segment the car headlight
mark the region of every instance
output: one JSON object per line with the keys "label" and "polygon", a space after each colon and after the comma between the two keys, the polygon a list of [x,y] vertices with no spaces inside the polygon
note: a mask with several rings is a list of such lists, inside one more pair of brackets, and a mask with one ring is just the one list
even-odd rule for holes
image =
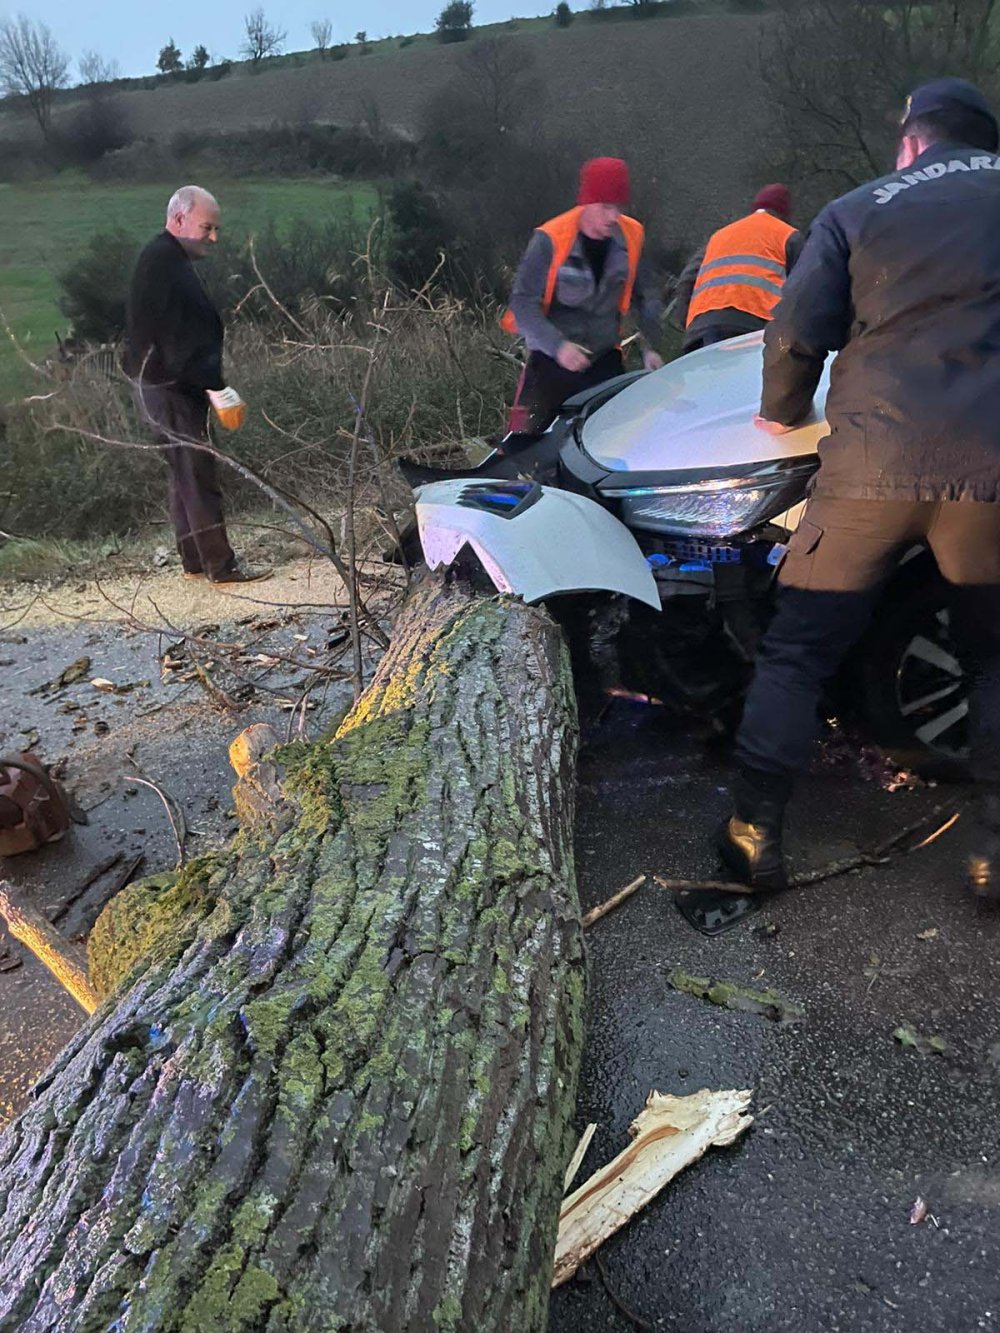
{"label": "car headlight", "polygon": [[718,539],[738,536],[783,512],[802,498],[806,482],[818,465],[815,458],[789,466],[785,460],[769,463],[749,474],[676,485],[657,485],[612,489],[601,488],[601,495],[621,500],[623,521],[630,527],[643,528],[674,535],[699,535]]}

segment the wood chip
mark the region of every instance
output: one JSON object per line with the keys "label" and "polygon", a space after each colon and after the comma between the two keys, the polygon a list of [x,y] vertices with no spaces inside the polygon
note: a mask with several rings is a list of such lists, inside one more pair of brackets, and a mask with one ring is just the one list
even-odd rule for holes
{"label": "wood chip", "polygon": [[684,1167],[699,1159],[712,1146],[730,1146],[749,1126],[754,1118],[747,1113],[753,1093],[749,1090],[701,1091],[682,1098],[651,1091],[643,1110],[629,1128],[633,1142],[612,1161],[585,1181],[562,1205],[555,1256],[552,1287],[564,1284],[597,1248],[656,1196]]}
{"label": "wood chip", "polygon": [[564,1194],[568,1192],[573,1181],[585,1156],[597,1128],[597,1123],[589,1123],[585,1129],[572,1156],[566,1171],[564,1181]]}

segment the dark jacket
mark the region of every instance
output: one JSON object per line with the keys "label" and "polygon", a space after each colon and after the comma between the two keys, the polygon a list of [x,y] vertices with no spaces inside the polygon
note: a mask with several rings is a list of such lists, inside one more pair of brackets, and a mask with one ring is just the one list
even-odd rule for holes
{"label": "dark jacket", "polygon": [[[709,311],[699,316],[687,327],[688,311],[707,246],[703,245],[691,258],[682,271],[669,308],[670,321],[684,333],[683,350],[701,341],[710,329],[722,328],[733,331],[732,335],[760,330],[769,322],[761,317],[735,307]],[[785,261],[786,275],[790,274],[801,253],[805,239],[801,231],[795,230],[785,243]]]}
{"label": "dark jacket", "polygon": [[887,176],[834,201],[818,216],[766,335],[762,416],[791,425],[807,416],[827,352],[836,351],[826,409],[830,433],[821,443],[816,493],[834,497],[891,500],[1000,500],[1000,157],[966,147],[936,144],[910,168]]}
{"label": "dark jacket", "polygon": [[180,242],[164,230],[141,251],[131,282],[127,306],[126,341],[123,366],[127,375],[153,385],[169,385],[191,397],[203,398],[206,389],[221,389],[225,384],[222,373],[223,323],[191,261]]}
{"label": "dark jacket", "polygon": [[[547,315],[540,310],[554,250],[549,235],[536,229],[522,257],[514,281],[509,305],[529,349],[553,357],[566,339],[588,348],[595,360],[621,341],[621,315],[618,307],[629,270],[628,254],[620,231],[613,234],[600,283],[596,283],[579,236],[559,273],[552,303]],[[662,305],[644,261],[640,259],[632,294],[632,304],[644,340],[653,349],[658,351],[661,334]]]}

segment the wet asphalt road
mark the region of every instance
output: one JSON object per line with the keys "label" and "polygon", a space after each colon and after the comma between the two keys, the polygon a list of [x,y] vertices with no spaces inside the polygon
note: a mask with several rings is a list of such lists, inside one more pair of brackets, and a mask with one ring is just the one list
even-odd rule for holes
{"label": "wet asphalt road", "polygon": [[[664,893],[648,886],[590,931],[589,1028],[577,1121],[600,1125],[578,1180],[618,1153],[650,1089],[678,1093],[705,1087],[752,1087],[757,1123],[731,1149],[713,1149],[600,1251],[608,1280],[617,1297],[651,1327],[705,1333],[919,1330],[930,1333],[1000,1328],[1000,1118],[995,1107],[1000,1087],[1000,916],[966,900],[958,876],[962,824],[935,845],[900,861],[793,894],[724,936],[706,940],[684,922]],[[0,720],[0,739],[8,748],[22,743],[21,727],[38,727],[46,759],[67,754],[70,780],[93,810],[90,825],[55,847],[6,867],[39,907],[58,899],[109,852],[146,853],[149,869],[171,864],[172,838],[152,794],[122,785],[129,751],[183,803],[193,829],[193,852],[226,836],[231,781],[224,746],[259,710],[233,718],[217,714],[194,689],[159,684],[155,642],[114,629],[33,631],[28,643],[3,645],[5,696],[18,704]],[[582,752],[578,814],[578,869],[584,906],[595,904],[644,869],[684,877],[717,873],[704,839],[725,808],[726,761],[660,712],[617,703]],[[805,781],[790,815],[791,849],[800,864],[817,864],[877,842],[951,797],[943,790],[888,793],[849,770],[820,770]],[[24,966],[0,976],[0,1123],[17,1110],[31,1084],[81,1020],[74,1004],[17,944]],[[772,988],[806,1008],[804,1023],[783,1027],[672,992],[665,978],[673,967]],[[601,1333],[630,1327],[591,1266],[552,1297],[551,1333]],[[121,682],[149,678],[152,685],[119,701],[82,684],[49,699],[27,693],[82,652],[92,655],[94,671]],[[923,1057],[896,1046],[890,1034],[902,1021],[949,1041],[948,1057]],[[87,929],[100,908],[105,881],[98,881],[60,923],[69,935]],[[916,1195],[924,1196],[938,1224],[908,1225]],[[753,932],[768,920],[780,929],[768,939]]]}
{"label": "wet asphalt road", "polygon": [[[1000,1328],[1000,955],[1000,915],[967,899],[959,877],[967,820],[924,851],[786,896],[724,935],[707,939],[684,922],[665,892],[648,886],[588,932],[591,968],[588,1031],[577,1123],[600,1126],[576,1183],[620,1151],[650,1089],[681,1094],[703,1088],[753,1088],[756,1123],[732,1148],[711,1150],[601,1249],[606,1278],[617,1299],[650,1327],[697,1333],[880,1333],[897,1330],[949,1333]],[[582,755],[577,828],[578,871],[584,907],[597,903],[643,870],[684,878],[718,875],[706,838],[725,809],[726,762],[655,710],[617,703]],[[798,869],[877,843],[954,796],[947,789],[887,792],[848,769],[816,770],[804,781],[789,815],[789,847]],[[773,988],[806,1009],[805,1022],[784,1027],[671,991],[665,977],[677,965],[697,974]],[[594,1333],[636,1327],[613,1304],[592,1264],[552,1297],[550,1333]],[[890,1034],[903,1022],[948,1041],[947,1056],[922,1056],[898,1046]],[[935,1220],[910,1226],[910,1208],[921,1195]],[[753,931],[768,921],[779,928],[770,938]]]}

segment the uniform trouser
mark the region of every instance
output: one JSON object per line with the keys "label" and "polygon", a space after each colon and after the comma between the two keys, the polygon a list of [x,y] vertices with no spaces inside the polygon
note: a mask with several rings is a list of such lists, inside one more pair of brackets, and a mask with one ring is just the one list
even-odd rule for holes
{"label": "uniform trouser", "polygon": [[884,589],[904,551],[923,540],[930,548],[949,587],[952,632],[970,684],[970,730],[973,776],[995,783],[1000,777],[1000,503],[871,501],[815,498],[810,501],[781,566],[776,611],[763,640],[737,740],[737,759],[743,767],[766,774],[791,775],[805,767],[818,729],[818,707],[822,690],[867,628]]}
{"label": "uniform trouser", "polygon": [[508,420],[508,431],[529,434],[539,434],[551,424],[562,404],[569,398],[623,373],[624,365],[620,350],[616,346],[599,355],[585,371],[568,372],[552,358],[541,352],[531,352],[523,370]]}
{"label": "uniform trouser", "polygon": [[139,400],[140,411],[161,445],[170,473],[170,511],[183,568],[186,572],[218,577],[231,571],[235,564],[235,557],[226,533],[216,458],[204,450],[176,443],[177,438],[208,442],[209,438],[208,415],[205,403],[183,393],[157,386],[143,386]]}

